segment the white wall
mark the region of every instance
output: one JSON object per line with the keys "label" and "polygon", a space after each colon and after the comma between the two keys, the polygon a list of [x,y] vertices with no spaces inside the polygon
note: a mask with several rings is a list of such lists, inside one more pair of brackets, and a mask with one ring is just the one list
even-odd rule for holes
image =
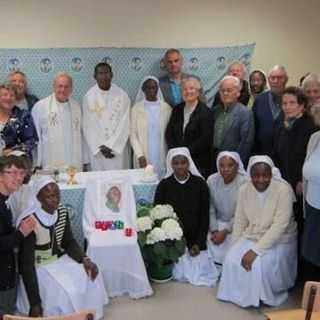
{"label": "white wall", "polygon": [[267,70],[274,64],[284,64],[289,72],[291,85],[295,83],[301,75],[309,71],[320,72],[319,54],[320,50],[319,31],[320,21],[319,17],[320,7],[320,0],[193,0],[85,0],[1,0],[0,21],[0,47],[4,48],[97,47],[101,46],[128,47],[206,47],[244,44],[256,42],[256,49],[252,67]]}

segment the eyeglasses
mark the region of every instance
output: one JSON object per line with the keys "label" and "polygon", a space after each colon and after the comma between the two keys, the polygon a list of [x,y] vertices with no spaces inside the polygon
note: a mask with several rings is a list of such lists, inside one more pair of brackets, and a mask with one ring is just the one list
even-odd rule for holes
{"label": "eyeglasses", "polygon": [[4,170],[3,173],[6,174],[13,176],[24,176],[26,175],[26,171],[24,170]]}

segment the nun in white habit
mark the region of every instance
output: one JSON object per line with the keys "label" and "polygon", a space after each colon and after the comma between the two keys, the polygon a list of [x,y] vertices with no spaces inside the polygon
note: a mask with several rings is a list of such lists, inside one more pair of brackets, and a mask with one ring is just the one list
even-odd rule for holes
{"label": "nun in white habit", "polygon": [[294,285],[296,274],[297,255],[296,240],[296,224],[293,217],[293,210],[294,194],[289,184],[282,179],[279,171],[268,156],[256,156],[249,158],[248,173],[251,179],[240,188],[232,234],[233,243],[226,256],[223,265],[222,274],[217,296],[219,300],[229,301],[244,307],[254,306],[258,307],[260,302],[272,306],[278,306],[286,300],[288,295],[287,290]]}
{"label": "nun in white habit", "polygon": [[171,114],[171,107],[164,101],[159,85],[159,81],[156,77],[150,76],[146,76],[142,81],[137,95],[135,104],[131,109],[130,132],[130,140],[134,153],[134,168],[144,168],[148,164],[152,164],[156,172],[161,177],[165,172],[165,165],[167,150],[164,134]]}
{"label": "nun in white habit", "polygon": [[247,180],[247,175],[244,169],[243,164],[238,153],[236,152],[223,151],[218,154],[216,164],[218,172],[212,175],[206,180],[209,187],[210,195],[210,223],[208,237],[208,252],[216,264],[223,264],[223,261],[231,242],[231,234],[233,227],[234,219],[239,189]]}
{"label": "nun in white habit", "polygon": [[62,315],[79,311],[83,309],[95,309],[98,320],[103,317],[103,305],[109,303],[102,278],[98,273],[97,267],[85,254],[73,237],[67,209],[60,204],[59,187],[52,178],[42,177],[33,182],[33,198],[32,205],[17,219],[17,225],[27,216],[32,215],[36,222],[36,230],[23,240],[20,254],[22,279],[18,294],[17,306],[20,313],[35,317]]}
{"label": "nun in white habit", "polygon": [[213,286],[217,283],[218,274],[214,262],[209,258],[207,250],[207,236],[209,224],[209,191],[206,183],[196,167],[187,148],[183,147],[169,150],[167,157],[167,173],[164,179],[160,181],[155,194],[155,204],[168,204],[172,206],[181,222],[183,231],[187,246],[186,253],[182,256],[174,267],[173,274],[174,279],[184,282],[188,282],[194,285]]}

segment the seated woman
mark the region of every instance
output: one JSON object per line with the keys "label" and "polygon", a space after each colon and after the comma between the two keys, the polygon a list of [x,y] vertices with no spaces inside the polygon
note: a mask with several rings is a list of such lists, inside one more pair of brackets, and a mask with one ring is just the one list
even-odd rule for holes
{"label": "seated woman", "polygon": [[281,179],[280,173],[268,156],[253,156],[249,162],[248,169],[251,179],[240,188],[233,229],[232,238],[233,243],[225,258],[223,266],[221,280],[217,296],[219,300],[229,301],[244,307],[253,306],[258,307],[261,301],[268,305],[277,306],[284,302],[288,296],[287,290],[294,285],[296,274],[297,255],[296,240],[296,224],[293,217],[293,208],[294,194],[292,189],[288,183]]}
{"label": "seated woman", "polygon": [[21,246],[20,258],[21,262],[21,272],[24,286],[22,285],[18,295],[18,300],[17,304],[19,312],[35,317],[61,315],[76,312],[82,309],[95,309],[97,318],[103,318],[103,307],[108,301],[102,278],[98,274],[98,268],[83,252],[73,237],[67,209],[60,204],[60,194],[58,185],[51,178],[43,177],[33,182],[33,187],[35,196],[33,208],[29,208],[19,218],[17,223],[27,216],[32,214],[36,222],[36,230],[25,238]]}
{"label": "seated woman", "polygon": [[155,195],[155,204],[168,204],[172,206],[177,214],[181,222],[188,250],[185,255],[180,258],[178,263],[174,267],[173,275],[176,280],[189,282],[195,285],[213,286],[216,282],[218,274],[214,264],[209,258],[207,252],[206,240],[208,231],[209,219],[209,192],[206,184],[195,165],[187,148],[182,147],[169,150],[167,157],[167,173],[164,179],[158,185]]}
{"label": "seated woman", "polygon": [[218,172],[210,176],[207,181],[210,193],[210,222],[209,233],[208,250],[209,254],[213,259],[216,264],[222,264],[227,251],[230,245],[231,239],[230,235],[233,229],[234,217],[239,190],[240,186],[248,180],[242,162],[238,153],[234,152],[225,151],[219,153],[217,159],[217,166]]}
{"label": "seated woman", "polygon": [[38,138],[31,114],[26,110],[21,110],[15,106],[16,98],[16,89],[12,85],[6,84],[4,85],[0,85],[0,132],[1,136],[0,141],[0,150],[4,155],[8,155],[14,150],[26,152],[31,160],[32,151],[37,144]]}
{"label": "seated woman", "polygon": [[144,168],[148,164],[152,165],[160,178],[165,172],[165,162],[167,150],[164,134],[171,114],[171,108],[163,99],[161,91],[159,87],[159,82],[157,78],[149,76],[144,79],[137,95],[136,102],[131,111],[131,120],[130,139],[134,154],[134,168]]}

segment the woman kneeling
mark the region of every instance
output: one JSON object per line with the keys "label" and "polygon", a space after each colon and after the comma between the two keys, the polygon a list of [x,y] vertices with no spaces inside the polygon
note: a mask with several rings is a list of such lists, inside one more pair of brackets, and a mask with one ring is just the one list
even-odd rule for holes
{"label": "woman kneeling", "polygon": [[232,236],[233,245],[228,252],[223,265],[222,275],[217,297],[222,300],[230,301],[244,307],[253,306],[258,307],[261,301],[267,305],[278,306],[287,299],[287,290],[294,285],[296,274],[297,253],[296,242],[296,224],[293,218],[293,208],[294,194],[289,184],[282,180],[278,169],[274,167],[272,160],[266,156],[254,156],[249,160],[248,171],[252,180],[242,186],[239,193]]}
{"label": "woman kneeling", "polygon": [[187,148],[183,147],[169,150],[167,158],[167,173],[165,177],[158,185],[155,196],[155,204],[168,204],[172,206],[177,214],[182,224],[183,231],[186,241],[188,250],[185,255],[180,258],[173,271],[174,278],[179,281],[189,282],[195,285],[213,286],[216,283],[218,274],[215,266],[208,256],[206,242],[209,223],[209,193],[207,185],[195,165]]}
{"label": "woman kneeling", "polygon": [[222,265],[226,254],[230,246],[231,240],[231,233],[233,228],[234,218],[239,190],[242,185],[247,182],[247,176],[240,158],[239,154],[235,152],[224,151],[219,153],[217,160],[217,166],[218,172],[210,176],[207,181],[210,192],[210,229],[208,243],[208,250],[209,254],[217,265]]}

